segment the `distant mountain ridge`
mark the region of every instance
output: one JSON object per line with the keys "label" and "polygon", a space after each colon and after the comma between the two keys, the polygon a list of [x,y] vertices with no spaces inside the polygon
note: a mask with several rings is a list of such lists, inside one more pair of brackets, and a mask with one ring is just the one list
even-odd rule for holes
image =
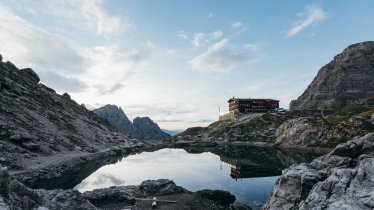
{"label": "distant mountain ridge", "polygon": [[358,104],[369,99],[374,98],[374,41],[369,41],[351,45],[344,49],[342,53],[336,55],[332,61],[320,69],[317,75],[301,96],[296,100],[291,101],[290,106],[290,110],[297,110],[316,109],[318,110],[338,108]]}
{"label": "distant mountain ridge", "polygon": [[166,134],[167,133],[172,136],[176,135],[183,132],[185,130],[179,129],[174,130],[162,129],[162,132],[163,130]]}
{"label": "distant mountain ridge", "polygon": [[100,108],[93,110],[93,112],[107,120],[122,133],[127,135],[133,138],[144,140],[164,140],[171,136],[170,135],[162,131],[156,123],[152,121],[149,117],[137,117],[131,122],[126,115],[123,110],[115,105],[109,105],[109,104]]}

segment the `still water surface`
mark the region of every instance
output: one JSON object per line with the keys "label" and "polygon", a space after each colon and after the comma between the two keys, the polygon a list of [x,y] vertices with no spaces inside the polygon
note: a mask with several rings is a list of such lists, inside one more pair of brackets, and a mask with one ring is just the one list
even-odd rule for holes
{"label": "still water surface", "polygon": [[235,195],[237,199],[253,207],[261,205],[266,201],[276,180],[281,174],[281,170],[289,166],[294,163],[307,162],[316,157],[316,155],[265,148],[225,146],[227,147],[215,148],[204,151],[200,149],[190,149],[188,153],[185,149],[163,149],[153,152],[145,152],[138,154],[128,156],[114,164],[107,165],[100,168],[85,179],[74,188],[82,192],[100,188],[106,188],[111,186],[132,185],[139,185],[142,181],[150,179],[159,179],[164,178],[173,180],[176,184],[185,188],[191,191],[195,191],[205,189],[217,189],[229,191]]}

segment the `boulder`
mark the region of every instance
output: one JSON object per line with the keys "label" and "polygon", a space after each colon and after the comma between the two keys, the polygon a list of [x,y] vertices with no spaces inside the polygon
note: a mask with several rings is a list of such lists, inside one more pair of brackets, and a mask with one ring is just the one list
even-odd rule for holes
{"label": "boulder", "polygon": [[218,190],[201,190],[196,192],[198,195],[206,199],[212,200],[222,205],[227,206],[231,204],[236,200],[235,196],[230,193],[230,192]]}
{"label": "boulder", "polygon": [[144,181],[140,184],[140,188],[146,196],[147,195],[164,195],[173,194],[177,193],[184,192],[184,190],[176,185],[173,181],[165,179],[160,179],[158,180],[148,180]]}
{"label": "boulder", "polygon": [[39,83],[40,79],[38,75],[37,75],[33,69],[29,68],[24,68],[19,70],[20,74],[32,81],[34,83]]}

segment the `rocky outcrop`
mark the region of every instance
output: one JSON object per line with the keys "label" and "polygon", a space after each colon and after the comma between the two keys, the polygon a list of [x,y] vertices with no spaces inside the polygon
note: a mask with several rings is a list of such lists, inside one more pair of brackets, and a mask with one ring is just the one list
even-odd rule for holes
{"label": "rocky outcrop", "polygon": [[281,177],[277,180],[270,197],[263,209],[374,209],[374,133],[370,133],[362,137],[355,139],[339,145],[331,152],[327,155],[319,157],[309,164],[303,164],[292,166],[284,171]]}
{"label": "rocky outcrop", "polygon": [[109,104],[104,106],[97,109],[93,110],[93,112],[107,120],[114,126],[122,133],[131,137],[135,138],[140,139],[141,135],[141,131],[135,126],[132,123],[121,108],[116,106],[117,105],[109,105]]}
{"label": "rocky outcrop", "polygon": [[98,109],[92,110],[97,114],[107,120],[120,131],[120,132],[133,138],[144,140],[164,140],[169,139],[170,135],[161,130],[158,125],[154,122],[148,117],[138,117],[133,120],[133,123],[129,120],[123,110],[115,105],[106,105]]}
{"label": "rocky outcrop", "polygon": [[133,120],[134,127],[135,126],[139,131],[140,129],[141,133],[140,139],[145,140],[164,140],[170,137],[170,135],[162,131],[159,126],[148,117],[138,117]]}
{"label": "rocky outcrop", "polygon": [[329,109],[348,106],[359,103],[368,99],[374,98],[374,41],[369,41],[351,45],[342,51],[344,52],[334,57],[332,61],[320,69],[317,75],[305,91],[298,99],[291,102],[290,107],[291,110],[319,109]]}
{"label": "rocky outcrop", "polygon": [[276,139],[276,144],[280,144],[303,145],[311,145],[315,144],[321,140],[321,136],[322,134],[321,130],[317,127],[313,125],[310,122],[308,118],[294,118],[296,119],[291,119],[285,122],[278,127],[275,133]]}

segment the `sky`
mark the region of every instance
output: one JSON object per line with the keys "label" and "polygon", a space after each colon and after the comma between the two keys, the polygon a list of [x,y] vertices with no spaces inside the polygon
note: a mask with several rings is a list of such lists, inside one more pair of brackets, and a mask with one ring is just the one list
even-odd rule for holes
{"label": "sky", "polygon": [[280,107],[288,108],[289,102],[301,95],[321,67],[329,62],[348,45],[374,39],[374,1],[370,0],[311,1],[297,0],[282,1],[258,0],[239,0],[235,1],[223,0],[118,0],[0,0],[0,53],[4,60],[9,60],[21,68],[31,67],[40,75],[41,82],[61,93],[68,92],[74,100],[90,109],[97,108],[106,104],[114,104],[120,106],[130,118],[149,116],[164,129],[184,129],[195,126],[205,126],[217,120],[219,113],[228,112],[227,100],[232,97],[250,98],[270,98],[280,100]]}

